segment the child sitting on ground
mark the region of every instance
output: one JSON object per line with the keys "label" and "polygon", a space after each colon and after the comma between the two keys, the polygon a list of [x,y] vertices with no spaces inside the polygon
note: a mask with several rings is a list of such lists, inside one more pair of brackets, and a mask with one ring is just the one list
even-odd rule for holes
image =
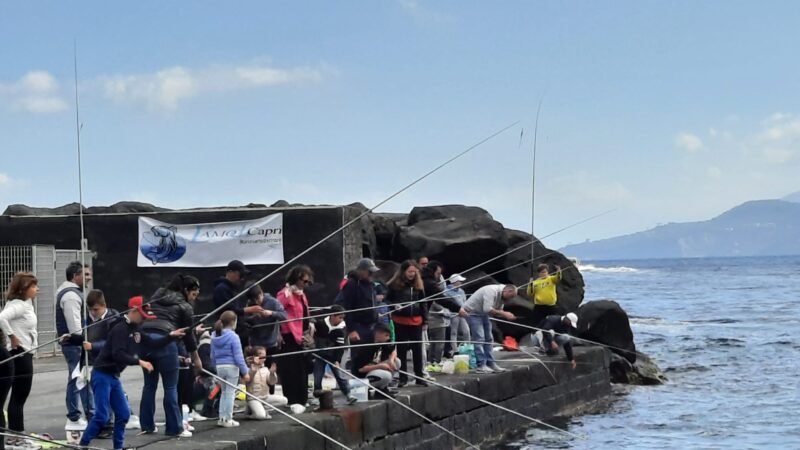
{"label": "child sitting on ground", "polygon": [[[276,364],[273,362],[269,369],[264,365],[267,358],[267,352],[265,348],[260,346],[246,348],[245,353],[247,363],[250,369],[249,375],[251,380],[247,385],[247,392],[253,396],[274,406],[285,406],[289,403],[286,397],[278,395],[270,394],[270,387],[273,387],[277,382]],[[248,417],[253,419],[264,420],[271,418],[267,407],[260,401],[248,396],[247,403]]]}

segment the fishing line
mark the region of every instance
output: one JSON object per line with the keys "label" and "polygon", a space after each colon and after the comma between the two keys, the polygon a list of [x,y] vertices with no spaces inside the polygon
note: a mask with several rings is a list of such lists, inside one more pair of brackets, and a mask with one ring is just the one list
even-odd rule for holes
{"label": "fishing line", "polygon": [[[433,420],[415,410],[409,406],[401,402],[389,394],[379,389],[374,389],[374,392],[378,393],[387,399],[399,405],[405,409],[420,417],[437,428],[443,431],[452,437],[465,444],[470,448],[480,449],[479,447],[462,438]],[[360,381],[366,386],[368,385],[351,373],[341,369],[337,369],[345,373],[345,374],[355,380]],[[318,355],[313,355],[313,356],[328,364],[333,368],[334,364]]]}
{"label": "fishing line", "polygon": [[399,369],[397,371],[401,374],[412,377],[418,380],[423,380],[429,383],[442,388],[465,396],[471,399],[481,402],[485,404],[513,414],[533,422],[540,425],[560,432],[581,440],[586,440],[586,437],[578,435],[569,431],[559,428],[555,426],[510,409],[493,402],[488,401],[445,385],[415,375]]}
{"label": "fishing line", "polygon": [[259,402],[273,411],[276,411],[313,432],[332,442],[346,450],[351,450],[349,447],[338,441],[334,438],[328,435],[288,413],[250,393],[230,383],[213,373],[212,373],[205,369],[201,369],[203,373],[208,375],[238,392],[244,393],[247,397]]}
{"label": "fishing line", "polygon": [[[534,238],[529,241],[526,241],[505,252],[491,258],[461,272],[462,273],[467,273],[489,263],[525,248],[529,245],[560,233],[576,226],[578,226],[614,211],[613,209],[592,216],[567,226],[540,238]],[[303,320],[324,317],[331,313],[320,314],[312,315],[257,325],[250,328],[255,328],[267,326],[271,326]],[[462,287],[486,277],[494,275],[533,261],[534,260],[528,260],[493,273],[464,283]],[[344,313],[364,311],[385,308],[387,305],[351,309],[343,311]],[[437,298],[445,298],[442,293],[437,293],[414,302],[398,304],[408,306],[417,302],[425,301],[435,297]],[[540,256],[536,259],[542,258],[559,253],[555,251]],[[387,315],[383,313],[380,317]],[[438,295],[443,295],[440,297],[436,297]],[[320,309],[328,309],[326,307]]]}
{"label": "fishing line", "polygon": [[[366,210],[359,215],[292,258],[265,276],[258,280],[255,284],[260,284],[273,276],[311,251],[364,217],[401,194],[426,178],[495,137],[499,135],[518,124],[520,121],[516,121],[510,124],[477,142],[424,174],[400,189],[374,206]],[[198,323],[200,323],[217,314],[230,304],[245,295],[247,291],[242,291],[204,316]]]}
{"label": "fishing line", "polygon": [[625,353],[638,355],[648,358],[648,356],[641,352],[624,349],[610,345],[574,336],[567,333],[559,333],[552,330],[546,330],[533,326],[522,324],[493,317],[488,318],[494,321],[517,326],[535,331],[541,331],[544,333],[551,333],[555,335],[567,336],[569,338],[608,348],[617,350]]}

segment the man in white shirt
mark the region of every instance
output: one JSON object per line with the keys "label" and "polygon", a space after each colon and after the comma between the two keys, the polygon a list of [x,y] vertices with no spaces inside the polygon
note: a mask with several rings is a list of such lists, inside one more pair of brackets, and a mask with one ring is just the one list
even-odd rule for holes
{"label": "man in white shirt", "polygon": [[[496,284],[482,287],[470,296],[464,304],[459,313],[460,317],[466,317],[469,323],[471,338],[475,343],[475,354],[478,367],[476,372],[481,373],[504,372],[505,370],[497,365],[492,355],[493,343],[492,325],[489,316],[500,317],[506,320],[513,320],[517,319],[512,313],[502,310],[505,302],[517,296],[517,288],[513,285]],[[476,342],[485,342],[482,345]]]}
{"label": "man in white shirt", "polygon": [[[79,390],[77,386],[77,379],[72,376],[76,367],[80,365],[84,350],[82,346],[84,338],[83,332],[85,309],[83,287],[88,286],[92,279],[90,269],[77,261],[69,264],[66,270],[66,281],[59,287],[56,297],[56,326],[58,334],[61,338],[60,345],[68,367],[68,380],[66,392],[67,421],[66,429],[83,429],[91,418],[94,411],[92,391],[88,385]],[[79,400],[82,405],[85,419],[81,417],[81,412],[79,408]]]}

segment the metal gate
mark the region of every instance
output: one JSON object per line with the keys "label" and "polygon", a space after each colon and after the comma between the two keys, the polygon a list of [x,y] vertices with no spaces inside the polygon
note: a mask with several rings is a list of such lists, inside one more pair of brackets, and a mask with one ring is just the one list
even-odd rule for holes
{"label": "metal gate", "polygon": [[[52,246],[0,246],[0,287],[3,291],[0,295],[4,307],[6,291],[14,274],[21,271],[34,273],[38,280],[39,294],[34,304],[37,313],[39,342],[44,343],[56,339],[55,312],[55,300],[58,286],[66,280],[66,268],[69,263],[80,259],[80,250],[57,250]],[[38,350],[36,357],[51,356],[58,352],[58,346],[55,342]],[[86,252],[86,264],[91,267],[93,257],[92,253]]]}

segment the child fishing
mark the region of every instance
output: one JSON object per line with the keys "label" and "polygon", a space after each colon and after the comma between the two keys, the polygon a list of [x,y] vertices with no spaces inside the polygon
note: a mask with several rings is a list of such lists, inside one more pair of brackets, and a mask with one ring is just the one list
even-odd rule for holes
{"label": "child fishing", "polygon": [[225,381],[222,385],[222,389],[219,407],[219,417],[217,425],[225,428],[238,427],[239,423],[233,419],[233,414],[236,386],[241,378],[245,383],[249,382],[249,370],[243,354],[240,338],[235,332],[237,324],[237,315],[232,311],[224,311],[215,325],[214,333],[211,339],[211,357],[216,367],[217,375]]}
{"label": "child fishing", "polygon": [[550,276],[548,264],[540,264],[537,269],[538,278],[531,280],[527,290],[528,294],[534,301],[534,309],[531,321],[537,326],[548,316],[559,314],[559,310],[557,304],[557,285],[562,281],[562,270],[560,266],[555,265],[556,273]]}

